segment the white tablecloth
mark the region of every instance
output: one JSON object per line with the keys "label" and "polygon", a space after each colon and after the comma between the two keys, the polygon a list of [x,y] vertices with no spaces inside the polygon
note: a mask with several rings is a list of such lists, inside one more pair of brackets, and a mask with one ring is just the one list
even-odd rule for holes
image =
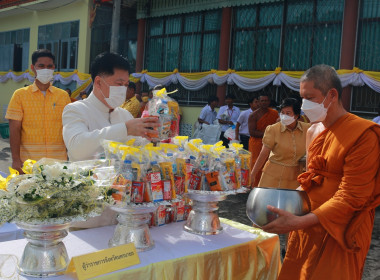
{"label": "white tablecloth", "polygon": [[[185,223],[181,222],[150,229],[156,247],[152,250],[138,253],[141,263],[123,270],[131,270],[148,266],[151,264],[216,250],[239,244],[244,244],[258,238],[258,235],[247,231],[236,228],[226,224],[222,224],[224,229],[222,233],[218,235],[206,236],[201,236],[188,233],[182,230]],[[71,232],[64,240],[69,257],[81,255],[103,249],[108,248],[108,241],[112,237],[115,226],[106,226],[108,227],[97,228]],[[20,259],[24,248],[27,242],[26,238],[17,240],[0,243],[0,263],[1,261],[1,255],[12,255]],[[16,265],[9,260],[6,266],[2,266],[1,271],[2,275],[12,275],[16,270]],[[51,278],[56,280],[73,279],[73,275],[65,275]],[[275,257],[278,258],[279,246],[275,248]],[[21,276],[16,279],[36,279]],[[274,258],[274,269],[279,269]],[[269,238],[273,238],[278,238],[276,235]],[[272,252],[267,253],[271,256]]]}
{"label": "white tablecloth", "polygon": [[[23,231],[14,224],[10,223],[5,223],[4,225],[0,226],[0,242],[9,241],[24,238],[23,233]],[[1,250],[0,252],[1,254]]]}

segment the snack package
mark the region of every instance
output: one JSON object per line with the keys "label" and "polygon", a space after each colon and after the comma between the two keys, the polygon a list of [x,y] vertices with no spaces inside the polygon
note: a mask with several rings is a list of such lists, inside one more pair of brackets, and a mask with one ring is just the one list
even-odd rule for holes
{"label": "snack package", "polygon": [[156,218],[155,222],[155,226],[160,226],[165,225],[166,212],[166,208],[165,205],[159,205],[157,208],[155,218]]}
{"label": "snack package", "polygon": [[147,173],[147,178],[149,183],[150,181],[150,186],[152,194],[152,201],[154,202],[158,202],[163,200],[163,189],[161,175],[161,171],[159,166],[157,162],[153,160],[150,164],[150,167]]}
{"label": "snack package", "polygon": [[219,173],[218,171],[214,171],[212,172],[206,173],[206,178],[209,185],[211,191],[222,191],[222,189],[219,180]]}
{"label": "snack package", "polygon": [[176,222],[182,221],[184,220],[185,204],[184,199],[183,201],[182,199],[177,202],[176,203]]}
{"label": "snack package", "polygon": [[161,176],[163,187],[163,199],[166,200],[171,200],[171,199],[176,197],[175,187],[174,180],[174,176],[172,168],[172,163],[170,162],[161,162],[159,164],[161,168]]}
{"label": "snack package", "polygon": [[248,187],[251,185],[250,170],[251,155],[248,153],[246,154],[239,154],[240,159],[241,163],[241,183],[242,187]]}

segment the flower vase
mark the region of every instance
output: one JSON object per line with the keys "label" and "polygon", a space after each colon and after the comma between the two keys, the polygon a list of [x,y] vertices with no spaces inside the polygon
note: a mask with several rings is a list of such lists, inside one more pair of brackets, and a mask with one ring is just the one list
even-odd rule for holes
{"label": "flower vase", "polygon": [[49,277],[64,274],[69,262],[69,258],[64,243],[62,242],[63,238],[67,236],[70,223],[60,224],[41,224],[39,225],[19,222],[17,225],[24,230],[25,237],[28,241],[27,245],[26,245],[18,267],[18,271],[21,275],[35,277]]}

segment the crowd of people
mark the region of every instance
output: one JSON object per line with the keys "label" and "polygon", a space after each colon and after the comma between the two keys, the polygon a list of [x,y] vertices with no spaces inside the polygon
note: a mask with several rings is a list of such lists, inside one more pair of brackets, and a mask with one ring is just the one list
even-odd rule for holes
{"label": "crowd of people", "polygon": [[[380,133],[379,116],[372,122],[348,113],[341,104],[342,85],[334,69],[326,65],[317,65],[306,71],[301,78],[300,93],[302,100],[295,98],[285,98],[278,108],[271,108],[270,96],[263,94],[248,100],[249,109],[242,112],[234,104],[235,96],[226,95],[225,104],[216,112],[219,101],[218,97],[210,97],[206,106],[202,109],[198,122],[205,128],[214,124],[222,126],[220,138],[227,147],[231,141],[240,141],[251,153],[251,175],[252,187],[265,187],[299,189],[306,191],[310,199],[312,211],[304,216],[297,216],[269,205],[268,210],[279,215],[278,219],[262,227],[264,231],[280,234],[289,233],[289,242],[279,279],[360,279],[371,240],[375,209],[380,203]],[[151,129],[160,126],[156,118],[139,118],[153,93],[144,92],[136,97],[136,85],[129,81],[130,67],[127,60],[115,53],[103,53],[97,56],[91,64],[92,90],[88,95],[81,94],[80,101],[71,100],[69,93],[50,84],[55,67],[55,57],[49,50],[38,50],[33,53],[31,69],[37,77],[32,85],[16,90],[11,99],[5,116],[9,120],[12,167],[22,173],[22,163],[28,159],[38,160],[43,157],[75,161],[91,159],[102,153],[101,141],[105,139],[122,142],[126,141],[128,136],[139,136],[147,138]],[[116,223],[115,214],[106,209],[101,216],[79,223],[77,227],[96,227]],[[306,173],[300,167],[300,161],[306,154],[308,163]],[[225,136],[232,131],[232,137]]]}

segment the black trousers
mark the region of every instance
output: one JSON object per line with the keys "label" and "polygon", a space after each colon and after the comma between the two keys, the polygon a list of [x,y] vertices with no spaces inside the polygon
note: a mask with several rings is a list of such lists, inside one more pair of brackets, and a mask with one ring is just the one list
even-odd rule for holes
{"label": "black trousers", "polygon": [[220,140],[223,141],[223,144],[227,149],[229,146],[230,139],[229,141],[228,139],[224,137],[224,132],[222,132],[220,136]]}
{"label": "black trousers", "polygon": [[243,148],[247,150],[248,150],[249,142],[250,137],[245,135],[240,134],[240,143],[243,144]]}

